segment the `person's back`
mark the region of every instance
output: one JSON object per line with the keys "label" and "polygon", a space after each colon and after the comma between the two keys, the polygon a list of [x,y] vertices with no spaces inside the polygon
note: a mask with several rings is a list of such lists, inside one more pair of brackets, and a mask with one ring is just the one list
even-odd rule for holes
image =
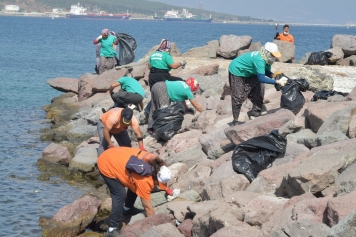
{"label": "person's back", "polygon": [[230,73],[236,76],[245,77],[250,77],[258,74],[265,74],[265,69],[270,70],[270,65],[267,65],[265,61],[262,57],[259,51],[254,51],[242,55],[234,59],[230,64],[228,69]]}
{"label": "person's back", "polygon": [[159,69],[163,70],[170,71],[171,69],[169,65],[174,63],[174,62],[171,56],[168,52],[162,51],[153,51],[155,52],[151,53],[149,60],[150,67],[155,69]]}

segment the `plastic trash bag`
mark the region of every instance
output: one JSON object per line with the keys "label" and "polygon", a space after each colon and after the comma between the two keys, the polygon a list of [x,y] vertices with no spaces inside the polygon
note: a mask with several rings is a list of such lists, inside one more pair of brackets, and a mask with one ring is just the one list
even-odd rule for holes
{"label": "plastic trash bag", "polygon": [[162,108],[155,110],[152,116],[153,120],[153,124],[152,127],[153,129],[159,137],[167,141],[171,139],[177,132],[181,127],[184,119],[184,113],[185,109],[182,103],[178,102],[179,103],[171,103],[168,107]]}
{"label": "plastic trash bag", "polygon": [[328,65],[328,59],[334,54],[330,52],[319,51],[321,52],[315,52],[311,53],[311,54],[308,59],[307,63],[303,64],[306,65]]}
{"label": "plastic trash bag", "polygon": [[277,156],[282,153],[284,154],[286,149],[287,140],[283,136],[278,133],[278,130],[273,130],[270,134],[253,138],[241,143],[235,147],[234,151],[232,155],[232,162],[233,170],[238,173],[245,175],[247,179],[251,182],[255,179],[259,172],[265,169],[270,167]]}
{"label": "plastic trash bag", "polygon": [[335,95],[341,95],[345,97],[348,96],[349,93],[345,93],[331,90],[332,91],[324,90],[319,90],[321,91],[317,91],[313,96],[312,101],[316,101],[320,99],[325,100],[329,99],[327,98]]}
{"label": "plastic trash bag", "polygon": [[[301,109],[305,103],[305,99],[302,93],[300,92],[305,92],[309,87],[309,82],[305,79],[293,79],[293,80],[288,78],[288,81],[286,85],[282,87],[280,85],[276,84],[275,83],[275,87],[277,91],[281,90],[282,93],[281,98],[280,107],[283,108],[287,109],[291,111],[295,114],[297,114]],[[286,75],[280,74],[282,75],[277,76],[276,80],[277,79]]]}
{"label": "plastic trash bag", "polygon": [[116,35],[119,40],[119,64],[120,66],[128,64],[134,61],[135,57],[135,51],[137,47],[136,40],[131,36],[124,33],[117,33]]}

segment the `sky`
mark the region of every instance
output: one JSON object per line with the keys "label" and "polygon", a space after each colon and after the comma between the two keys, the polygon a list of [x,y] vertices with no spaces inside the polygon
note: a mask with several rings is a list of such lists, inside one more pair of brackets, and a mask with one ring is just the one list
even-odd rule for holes
{"label": "sky", "polygon": [[[300,23],[325,24],[339,24],[356,23],[356,0],[275,0],[201,0],[203,3],[204,10],[208,10],[213,11],[241,16],[250,16],[256,18],[271,19],[285,23],[291,23],[295,22]],[[150,0],[178,6],[183,6],[191,8],[199,8],[199,0]]]}

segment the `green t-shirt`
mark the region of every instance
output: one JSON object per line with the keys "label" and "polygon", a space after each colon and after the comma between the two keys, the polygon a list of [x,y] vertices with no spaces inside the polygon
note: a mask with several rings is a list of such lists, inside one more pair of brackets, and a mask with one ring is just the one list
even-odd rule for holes
{"label": "green t-shirt", "polygon": [[170,71],[171,69],[169,65],[174,63],[174,62],[170,54],[164,51],[160,52],[158,51],[154,51],[156,52],[151,53],[149,60],[150,67],[153,68],[166,70]]}
{"label": "green t-shirt", "polygon": [[130,77],[124,76],[117,80],[121,85],[122,90],[123,90],[130,93],[135,93],[140,94],[143,98],[145,95],[145,93],[143,88],[139,82],[135,79]]}
{"label": "green t-shirt", "polygon": [[116,55],[116,53],[113,47],[114,42],[116,41],[116,37],[112,36],[114,35],[109,35],[108,37],[104,39],[105,38],[100,39],[101,46],[100,51],[100,56],[107,57],[115,57]]}
{"label": "green t-shirt", "polygon": [[234,59],[230,64],[228,69],[230,73],[236,76],[243,77],[250,77],[254,76],[258,74],[262,74],[265,75],[266,70],[271,70],[271,65],[266,64],[266,63],[263,59],[259,51],[256,51],[252,52],[246,53]]}
{"label": "green t-shirt", "polygon": [[184,101],[188,99],[192,99],[195,97],[194,96],[188,85],[185,82],[181,81],[165,81],[169,98],[171,102],[180,102]]}

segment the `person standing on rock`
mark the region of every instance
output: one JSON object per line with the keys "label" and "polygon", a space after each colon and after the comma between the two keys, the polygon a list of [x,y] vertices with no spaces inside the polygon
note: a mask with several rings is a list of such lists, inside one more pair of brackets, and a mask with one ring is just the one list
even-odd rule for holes
{"label": "person standing on rock", "polygon": [[[164,161],[147,152],[142,152],[139,148],[118,147],[111,149],[104,152],[99,156],[97,166],[106,184],[109,189],[112,200],[112,211],[111,209],[109,228],[105,236],[110,237],[116,237],[121,233],[117,228],[121,217],[128,217],[143,212],[133,206],[138,195],[139,196],[147,216],[155,215],[151,200],[151,192],[155,186],[162,190],[167,190],[167,183],[171,178],[171,171],[164,165]],[[144,176],[134,172],[130,172],[125,168],[132,155],[147,162],[153,169],[152,175],[148,176]],[[127,187],[127,193],[125,188],[125,187]]]}
{"label": "person standing on rock", "polygon": [[[135,79],[131,77],[130,77],[125,76],[120,78],[115,82],[111,85],[107,93],[109,93],[111,96],[114,102],[115,102],[114,107],[126,108],[131,104],[136,105],[140,111],[139,105],[140,106],[142,111],[143,109],[143,101],[145,94],[144,90],[140,83]],[[118,92],[114,93],[113,92],[114,88],[118,86],[121,86],[121,88]]]}
{"label": "person standing on rock", "polygon": [[119,39],[111,34],[110,33],[108,29],[102,29],[102,34],[95,39],[93,43],[96,44],[100,43],[101,44],[100,51],[100,60],[98,74],[100,74],[107,70],[109,70],[114,68],[116,64],[116,52],[113,46],[114,45],[118,45]]}
{"label": "person standing on rock", "polygon": [[[184,68],[187,62],[184,60],[181,62],[174,62],[170,54],[171,48],[171,42],[165,39],[162,39],[158,49],[152,53],[149,58],[148,65],[148,69],[150,70],[149,77],[149,82],[150,90],[152,90],[153,85],[158,82],[163,82],[167,80],[172,81],[184,81],[182,78],[178,77],[171,76],[169,72],[172,69],[176,69],[180,67]],[[151,101],[147,105],[145,111],[147,117],[150,112]]]}
{"label": "person standing on rock", "polygon": [[171,102],[182,102],[186,110],[191,111],[186,105],[185,100],[189,100],[193,107],[200,112],[204,111],[199,103],[195,99],[194,94],[199,88],[199,87],[195,79],[189,78],[186,82],[180,81],[173,81],[157,82],[152,88],[151,93],[151,97],[152,105],[149,113],[148,124],[148,131],[151,135],[153,132],[152,126],[153,124],[153,118],[152,118],[154,111],[160,108],[169,106]]}
{"label": "person standing on rock", "polygon": [[127,130],[130,125],[137,137],[138,144],[140,149],[144,151],[143,140],[142,134],[137,120],[133,115],[133,111],[129,108],[114,108],[103,114],[98,122],[97,126],[97,130],[99,135],[100,143],[98,150],[98,156],[106,150],[115,147],[111,140],[112,135],[120,146],[131,147],[131,140],[128,134]]}
{"label": "person standing on rock", "polygon": [[287,83],[286,77],[280,80],[274,80],[269,78],[275,78],[281,72],[273,73],[271,71],[271,66],[275,60],[281,56],[281,55],[276,44],[268,42],[258,51],[250,52],[242,55],[234,59],[230,64],[228,68],[229,72],[229,82],[231,90],[231,97],[233,116],[234,119],[232,123],[233,126],[237,125],[241,107],[245,100],[249,98],[253,104],[252,110],[248,112],[248,117],[256,117],[260,116],[263,103],[264,91],[264,86],[260,83],[273,84],[279,84],[283,86]]}
{"label": "person standing on rock", "polygon": [[283,26],[283,32],[281,33],[277,33],[275,37],[275,39],[283,41],[290,42],[294,44],[294,38],[289,32],[289,24],[288,26],[287,24]]}

